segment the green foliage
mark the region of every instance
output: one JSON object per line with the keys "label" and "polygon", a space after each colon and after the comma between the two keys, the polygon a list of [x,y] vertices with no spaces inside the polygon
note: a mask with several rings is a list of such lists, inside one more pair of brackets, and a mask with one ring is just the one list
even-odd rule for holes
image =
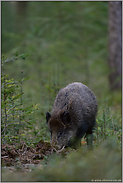
{"label": "green foliage", "polygon": [[103,141],[109,137],[115,138],[117,143],[117,148],[121,149],[122,134],[122,130],[121,125],[122,124],[121,120],[121,116],[119,116],[119,114],[117,119],[116,114],[113,118],[111,111],[112,112],[110,108],[106,107],[108,108],[106,108],[102,110],[102,114],[98,119],[97,117],[96,124],[96,125],[94,133],[94,144],[97,145],[102,141]]}
{"label": "green foliage", "polygon": [[[2,143],[13,143],[25,140],[26,139],[28,143],[28,136],[27,134],[30,129],[32,130],[34,125],[37,122],[33,120],[35,119],[31,119],[33,115],[38,108],[37,105],[26,106],[26,101],[23,96],[24,95],[23,90],[23,82],[27,80],[29,78],[23,78],[23,71],[21,71],[21,79],[17,80],[12,79],[14,78],[9,78],[9,75],[6,75],[4,72],[4,66],[6,62],[13,60],[15,60],[15,56],[17,61],[17,54],[11,59],[6,60],[2,60],[2,66],[1,89],[1,110],[2,114],[1,127],[1,135]],[[23,55],[18,56],[25,59],[25,56],[27,56],[27,53],[26,55],[22,54]]]}

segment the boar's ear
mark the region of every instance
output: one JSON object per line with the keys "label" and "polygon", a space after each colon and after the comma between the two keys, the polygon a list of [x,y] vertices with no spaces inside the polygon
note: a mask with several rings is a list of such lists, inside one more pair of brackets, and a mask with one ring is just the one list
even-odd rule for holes
{"label": "boar's ear", "polygon": [[48,111],[46,114],[46,120],[47,124],[49,120],[51,117],[51,115]]}
{"label": "boar's ear", "polygon": [[70,116],[69,112],[68,111],[64,111],[60,116],[61,119],[64,124],[66,125],[70,124],[71,119]]}

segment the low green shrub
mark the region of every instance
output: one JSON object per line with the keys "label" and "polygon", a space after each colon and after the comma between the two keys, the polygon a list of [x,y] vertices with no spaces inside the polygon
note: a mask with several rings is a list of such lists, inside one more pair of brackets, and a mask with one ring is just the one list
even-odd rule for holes
{"label": "low green shrub", "polygon": [[14,143],[22,141],[28,141],[30,137],[30,131],[36,137],[34,125],[36,122],[34,119],[34,114],[38,108],[38,106],[36,105],[28,105],[28,100],[24,99],[23,84],[28,78],[23,78],[23,71],[21,71],[20,75],[21,75],[19,80],[14,80],[13,78],[9,78],[9,75],[5,74],[4,71],[4,67],[6,62],[17,60],[19,58],[25,59],[26,55],[23,54],[18,56],[16,55],[12,58],[6,60],[2,59],[2,67],[1,86],[1,112],[2,116],[1,121],[1,137],[2,143]]}

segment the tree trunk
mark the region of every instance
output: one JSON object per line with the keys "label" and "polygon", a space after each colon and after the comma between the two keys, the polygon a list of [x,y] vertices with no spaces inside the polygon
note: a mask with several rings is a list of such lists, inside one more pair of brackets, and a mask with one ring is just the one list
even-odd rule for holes
{"label": "tree trunk", "polygon": [[109,78],[110,89],[112,90],[121,89],[122,83],[122,78],[121,80],[122,72],[122,2],[120,1],[110,1],[109,4],[109,59],[108,59],[110,71]]}
{"label": "tree trunk", "polygon": [[16,1],[16,8],[17,14],[18,16],[22,16],[25,17],[27,13],[27,9],[28,1]]}
{"label": "tree trunk", "polygon": [[27,23],[26,22],[27,15],[28,1],[15,1],[16,16],[16,24],[17,32],[22,33],[25,29]]}

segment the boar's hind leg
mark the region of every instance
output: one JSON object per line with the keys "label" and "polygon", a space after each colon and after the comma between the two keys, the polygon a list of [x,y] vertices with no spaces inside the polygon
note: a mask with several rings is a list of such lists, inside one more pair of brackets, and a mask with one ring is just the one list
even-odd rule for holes
{"label": "boar's hind leg", "polygon": [[81,139],[76,137],[70,141],[68,146],[72,147],[73,149],[77,149],[81,144]]}
{"label": "boar's hind leg", "polygon": [[88,126],[84,124],[85,125],[81,125],[77,130],[75,137],[73,138],[69,141],[69,145],[67,145],[73,148],[76,149],[80,146],[81,146],[81,139],[87,131],[88,130]]}
{"label": "boar's hind leg", "polygon": [[93,137],[93,128],[91,127],[87,130],[86,134],[85,139],[86,137],[87,144],[89,149],[92,149]]}
{"label": "boar's hind leg", "polygon": [[88,125],[85,123],[84,122],[81,126],[81,127],[78,128],[74,142],[74,145],[75,149],[79,146],[81,145],[81,140],[83,136],[84,136],[88,129]]}

